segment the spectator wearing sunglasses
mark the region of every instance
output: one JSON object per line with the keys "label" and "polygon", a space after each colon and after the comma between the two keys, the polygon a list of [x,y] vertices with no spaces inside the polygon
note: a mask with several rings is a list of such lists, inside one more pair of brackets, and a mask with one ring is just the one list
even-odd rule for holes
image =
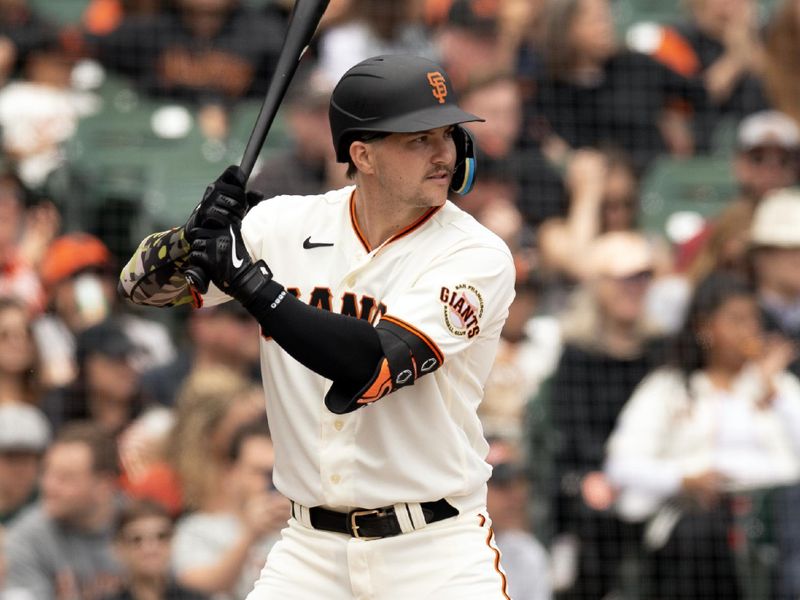
{"label": "spectator wearing sunglasses", "polygon": [[159,504],[149,501],[136,501],[131,503],[122,510],[118,517],[113,547],[116,555],[124,570],[125,586],[120,592],[112,596],[108,596],[103,600],[207,600],[207,596],[180,586],[174,579],[170,571],[170,557],[173,535],[173,521],[164,508]]}

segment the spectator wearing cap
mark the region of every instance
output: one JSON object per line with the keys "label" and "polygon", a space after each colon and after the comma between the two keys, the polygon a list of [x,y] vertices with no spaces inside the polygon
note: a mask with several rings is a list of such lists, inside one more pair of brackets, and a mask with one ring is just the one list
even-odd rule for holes
{"label": "spectator wearing cap", "polygon": [[51,390],[45,401],[45,409],[55,429],[75,420],[90,420],[107,433],[116,436],[142,411],[143,405],[139,382],[139,374],[135,362],[137,348],[130,340],[117,320],[108,319],[81,332],[77,338],[76,356],[78,373],[74,382],[68,387]]}
{"label": "spectator wearing cap", "polygon": [[42,353],[44,386],[51,388],[69,386],[77,375],[76,350],[76,336],[86,329],[101,322],[113,314],[118,319],[126,334],[140,351],[137,355],[138,366],[144,369],[167,363],[175,357],[175,350],[166,328],[160,323],[125,312],[116,292],[117,274],[113,258],[108,248],[100,239],[85,233],[71,233],[58,238],[49,246],[40,266],[40,274],[48,296],[48,312],[34,323],[34,333]]}
{"label": "spectator wearing cap", "polygon": [[718,268],[730,269],[745,273],[747,269],[746,257],[753,213],[762,199],[769,191],[794,185],[800,178],[800,128],[785,114],[772,110],[753,113],[741,121],[737,130],[736,149],[732,164],[732,169],[739,193],[720,214],[694,237],[679,248],[676,267],[687,274],[689,288]]}
{"label": "spectator wearing cap", "polygon": [[88,423],[74,423],[60,430],[45,455],[40,501],[16,519],[5,537],[5,553],[8,561],[7,588],[27,591],[34,599],[79,598],[83,600],[94,600],[119,590],[121,569],[113,554],[114,524],[121,505],[117,487],[119,468],[114,440],[95,425]]}
{"label": "spectator wearing cap", "polygon": [[410,54],[435,58],[433,45],[422,23],[422,12],[420,3],[415,1],[398,2],[394,0],[352,0],[346,15],[335,25],[323,32],[319,42],[319,69],[329,85],[333,86],[349,68],[369,57],[385,54]]}
{"label": "spectator wearing cap", "polygon": [[339,174],[339,181],[344,181],[344,168],[337,165],[332,144],[328,112],[331,88],[327,81],[319,72],[307,74],[305,78],[295,78],[283,103],[291,147],[265,160],[259,173],[253,178],[250,187],[269,199],[279,195],[315,195],[331,188],[328,183],[331,175]]}
{"label": "spectator wearing cap", "polygon": [[[800,187],[775,190],[766,195],[755,211],[750,232],[750,240],[753,256],[754,273],[759,299],[768,329],[779,333],[800,345],[800,226]],[[793,371],[800,376],[800,362],[793,363]]]}
{"label": "spectator wearing cap", "polygon": [[254,381],[260,381],[259,358],[259,326],[249,313],[235,302],[228,302],[215,306],[192,311],[187,326],[190,345],[168,364],[144,372],[142,376],[143,395],[147,401],[172,406],[183,383],[193,373],[214,367],[223,367]]}
{"label": "spectator wearing cap", "polygon": [[0,404],[0,524],[7,526],[25,508],[33,503],[37,498],[41,459],[50,442],[50,427],[45,417],[39,409],[22,403]]}
{"label": "spectator wearing cap", "polygon": [[507,575],[510,595],[516,600],[547,600],[551,598],[551,590],[547,552],[531,532],[525,512],[529,501],[528,484],[519,449],[512,440],[501,437],[489,439],[489,452],[486,460],[492,467],[492,475],[488,482],[487,509],[491,516],[496,542],[502,554],[504,569]]}
{"label": "spectator wearing cap", "polygon": [[614,499],[613,489],[602,471],[605,443],[623,406],[636,386],[652,367],[660,344],[659,336],[648,324],[645,314],[645,298],[653,277],[654,259],[651,244],[640,234],[628,231],[607,233],[599,237],[589,248],[586,258],[588,264],[587,279],[576,291],[572,306],[562,317],[564,348],[551,383],[548,406],[555,438],[553,489],[545,491],[555,498],[552,509],[557,537],[570,552],[574,552],[577,539],[577,572],[558,581],[569,597],[591,599],[601,598],[619,589],[621,562],[634,555],[639,532],[636,527],[619,521],[610,510]]}

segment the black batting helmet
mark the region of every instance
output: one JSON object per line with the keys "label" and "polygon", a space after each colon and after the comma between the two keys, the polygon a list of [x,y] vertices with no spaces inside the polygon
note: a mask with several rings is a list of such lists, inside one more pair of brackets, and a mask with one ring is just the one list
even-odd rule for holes
{"label": "black batting helmet", "polygon": [[[459,108],[449,78],[441,66],[425,58],[408,55],[385,55],[367,59],[347,70],[331,94],[329,116],[337,162],[348,162],[350,145],[365,133],[408,133],[463,123],[484,120]],[[450,188],[461,194],[468,193],[474,179],[475,165],[472,138],[465,129],[457,126],[454,136],[457,154],[456,168]]]}

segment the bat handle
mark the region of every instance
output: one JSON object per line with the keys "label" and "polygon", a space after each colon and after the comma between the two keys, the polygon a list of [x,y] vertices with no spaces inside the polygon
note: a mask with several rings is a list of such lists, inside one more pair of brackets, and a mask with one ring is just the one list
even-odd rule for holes
{"label": "bat handle", "polygon": [[[184,272],[184,276],[189,286],[198,294],[205,294],[208,290],[210,282],[210,278],[203,268],[197,265],[189,265]],[[212,217],[206,217],[203,223],[204,226],[218,227],[225,228],[226,224]]]}

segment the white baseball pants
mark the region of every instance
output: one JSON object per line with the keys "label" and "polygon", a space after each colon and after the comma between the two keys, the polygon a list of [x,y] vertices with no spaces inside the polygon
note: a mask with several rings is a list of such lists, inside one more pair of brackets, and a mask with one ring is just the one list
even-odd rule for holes
{"label": "white baseball pants", "polygon": [[500,565],[500,554],[495,544],[490,520],[485,512],[453,517],[418,530],[392,537],[372,540],[355,539],[346,535],[310,529],[292,518],[268,556],[266,564],[248,600],[509,600],[506,577]]}

